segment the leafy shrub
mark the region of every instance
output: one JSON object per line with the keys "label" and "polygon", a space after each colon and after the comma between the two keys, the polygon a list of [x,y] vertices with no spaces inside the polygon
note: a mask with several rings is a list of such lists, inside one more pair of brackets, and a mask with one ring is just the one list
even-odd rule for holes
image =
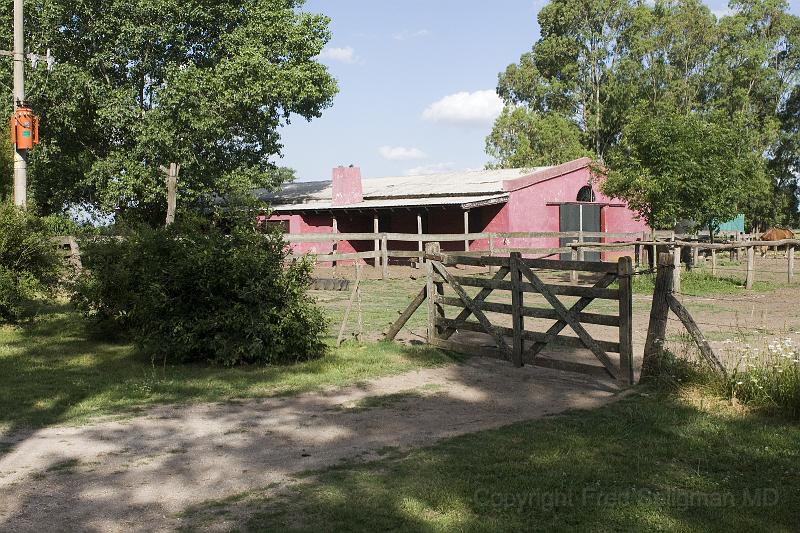
{"label": "leafy shrub", "polygon": [[58,286],[64,267],[64,263],[52,239],[52,235],[41,219],[23,210],[7,204],[0,204],[0,321],[16,322],[25,316],[24,303],[41,295],[52,295]]}
{"label": "leafy shrub", "polygon": [[136,228],[120,239],[91,238],[81,242],[83,264],[87,270],[78,280],[73,300],[81,310],[107,326],[130,333],[141,349],[155,358],[180,362],[208,362],[225,365],[252,363],[289,363],[312,358],[324,352],[323,334],[326,330],[326,322],[322,313],[306,293],[310,280],[311,264],[297,261],[284,268],[287,249],[279,234],[261,235],[249,224],[234,224],[228,233],[203,221],[194,221],[164,229]]}

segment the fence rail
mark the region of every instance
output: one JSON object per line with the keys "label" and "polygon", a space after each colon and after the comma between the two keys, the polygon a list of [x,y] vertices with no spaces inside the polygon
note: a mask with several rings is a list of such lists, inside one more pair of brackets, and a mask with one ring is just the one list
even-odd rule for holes
{"label": "fence rail", "polygon": [[[468,249],[471,241],[488,241],[487,249],[457,251],[462,264],[508,266],[508,256],[513,253],[526,255],[526,261],[537,260],[543,261],[537,268],[553,269],[553,257],[568,253],[574,266],[582,262],[586,252],[632,252],[637,270],[643,263],[652,267],[659,252],[672,252],[675,261],[674,286],[680,288],[681,252],[685,249],[690,251],[693,263],[697,262],[701,251],[710,256],[712,275],[717,273],[717,253],[730,252],[731,260],[746,252],[746,287],[751,289],[756,275],[755,253],[757,249],[785,247],[787,259],[786,271],[788,283],[794,281],[795,250],[800,249],[800,239],[785,239],[777,241],[762,241],[759,234],[726,233],[723,238],[735,237],[739,240],[712,243],[689,240],[690,236],[666,231],[612,233],[578,232],[491,232],[456,234],[429,234],[376,232],[370,233],[323,233],[286,235],[285,239],[289,244],[310,243],[332,243],[334,252],[330,253],[293,253],[292,258],[311,256],[319,263],[336,263],[346,261],[372,260],[384,278],[389,277],[389,260],[404,259],[417,260],[417,266],[425,259],[423,248],[425,243],[463,242]],[[80,251],[74,236],[56,237],[56,243],[70,260],[80,268]],[[517,239],[541,239],[545,238],[574,239],[570,242],[556,247],[519,246],[509,240]],[[373,241],[373,250],[347,252],[339,251],[337,244],[343,241]],[[392,242],[418,242],[418,250],[392,250]],[[621,240],[616,242],[586,242],[586,239]],[[579,268],[571,268],[574,281]],[[571,264],[568,260],[558,262],[562,265]]]}

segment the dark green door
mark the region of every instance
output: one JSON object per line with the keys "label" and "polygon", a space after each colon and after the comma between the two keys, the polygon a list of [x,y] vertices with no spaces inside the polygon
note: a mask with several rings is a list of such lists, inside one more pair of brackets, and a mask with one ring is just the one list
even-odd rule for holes
{"label": "dark green door", "polygon": [[[584,231],[585,232],[601,232],[600,215],[601,205],[582,203],[580,204],[562,204],[560,207],[560,227],[559,231],[564,232]],[[587,252],[583,255],[586,261],[601,261],[600,252],[593,251]],[[568,246],[574,240],[578,238],[560,238],[560,247]],[[599,242],[601,238],[595,237],[584,237],[584,242]],[[567,260],[571,259],[571,253],[563,253],[559,256],[563,260]]]}

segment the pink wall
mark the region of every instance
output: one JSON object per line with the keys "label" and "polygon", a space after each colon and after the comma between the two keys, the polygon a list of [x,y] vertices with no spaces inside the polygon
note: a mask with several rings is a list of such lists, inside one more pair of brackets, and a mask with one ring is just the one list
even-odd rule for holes
{"label": "pink wall", "polygon": [[[588,166],[583,166],[545,180],[525,186],[524,179],[506,182],[506,188],[510,190],[510,197],[506,208],[508,212],[508,232],[535,231],[551,231],[556,232],[560,230],[559,215],[559,206],[547,204],[570,202],[576,202],[579,190],[590,182],[591,173]],[[648,230],[644,222],[634,220],[634,213],[625,207],[608,205],[601,210],[601,231],[614,233],[621,232],[640,232]],[[513,239],[510,245],[514,247],[559,247],[558,238],[537,238],[533,239]],[[608,198],[600,192],[600,179],[595,176],[592,185],[597,203],[616,204],[621,203]]]}

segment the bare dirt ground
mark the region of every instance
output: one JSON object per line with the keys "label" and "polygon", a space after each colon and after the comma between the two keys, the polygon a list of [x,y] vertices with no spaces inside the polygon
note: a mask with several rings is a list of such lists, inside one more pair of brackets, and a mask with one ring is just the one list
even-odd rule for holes
{"label": "bare dirt ground", "polygon": [[401,449],[427,445],[444,438],[575,409],[598,407],[614,398],[617,391],[612,383],[578,375],[531,367],[519,369],[500,361],[475,357],[464,363],[384,378],[361,386],[282,398],[201,406],[153,408],[147,415],[127,421],[105,421],[79,427],[53,427],[40,430],[19,441],[5,437],[12,450],[0,457],[0,531],[68,531],[170,530],[192,521],[177,514],[191,505],[290,480],[298,472],[326,467],[343,460],[370,460],[394,448]]}

